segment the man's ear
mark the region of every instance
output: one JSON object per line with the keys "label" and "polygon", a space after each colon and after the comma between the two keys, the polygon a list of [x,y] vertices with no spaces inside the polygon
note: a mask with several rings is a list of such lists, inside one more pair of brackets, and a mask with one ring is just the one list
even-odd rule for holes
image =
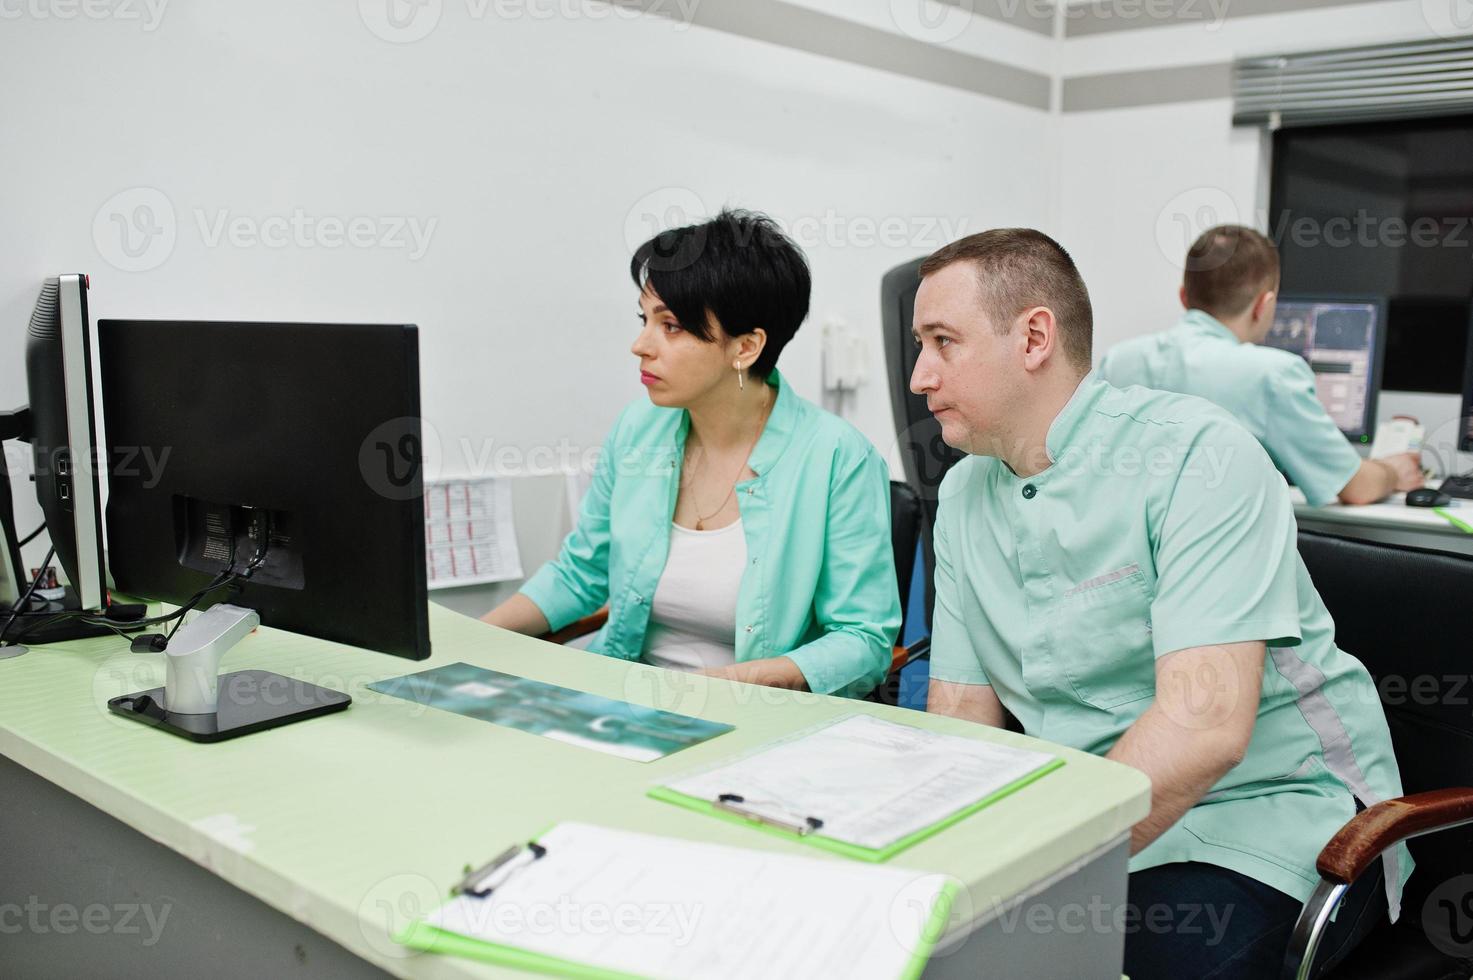
{"label": "man's ear", "polygon": [[1256,323],[1260,321],[1268,308],[1274,301],[1277,295],[1275,290],[1268,290],[1259,294],[1252,308],[1252,321]]}
{"label": "man's ear", "polygon": [[1059,346],[1058,323],[1051,309],[1039,306],[1026,310],[1018,317],[1026,369],[1031,371],[1040,368],[1054,355]]}
{"label": "man's ear", "polygon": [[1179,288],[1178,296],[1183,309],[1190,309],[1188,302],[1185,284],[1183,283]]}

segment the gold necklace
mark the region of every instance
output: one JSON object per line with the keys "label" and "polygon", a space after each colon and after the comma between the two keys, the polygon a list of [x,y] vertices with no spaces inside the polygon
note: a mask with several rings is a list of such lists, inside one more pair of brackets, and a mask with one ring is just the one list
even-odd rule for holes
{"label": "gold necklace", "polygon": [[[704,517],[700,516],[698,504],[696,510],[697,516],[695,531],[705,531],[704,521],[714,517],[722,511],[734,493],[735,487],[740,480],[741,474],[746,468],[751,454],[760,438],[773,405],[775,398],[764,407],[763,415],[753,439],[746,454],[742,456],[741,464],[726,495],[722,498],[721,502],[716,509]],[[695,504],[694,498],[691,503]]]}

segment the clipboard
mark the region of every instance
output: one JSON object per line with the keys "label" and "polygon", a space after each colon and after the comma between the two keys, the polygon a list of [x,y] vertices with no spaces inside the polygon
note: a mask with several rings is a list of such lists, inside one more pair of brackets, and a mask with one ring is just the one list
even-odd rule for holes
{"label": "clipboard", "polygon": [[724,820],[739,823],[791,840],[797,840],[848,858],[873,863],[882,863],[916,844],[933,836],[997,801],[1019,790],[1064,765],[1064,760],[1056,759],[1049,764],[939,821],[881,848],[871,848],[822,835],[817,830],[801,833],[754,814],[746,815],[720,807],[713,801],[686,795],[663,786],[654,787],[646,793],[650,798],[680,806]]}
{"label": "clipboard", "polygon": [[[739,793],[729,792],[706,798],[685,793],[666,785],[653,786],[647,793],[649,797],[727,821],[741,824],[791,840],[795,840],[858,861],[881,863],[1040,779],[1064,765],[1063,758],[1052,757],[1048,762],[946,815],[883,846],[874,847],[852,842],[823,832],[828,823],[822,815],[803,813],[773,801],[748,800]],[[791,737],[759,748],[738,759],[710,767],[706,771],[715,771],[735,762],[754,758],[774,748],[794,742],[856,716],[852,715],[819,725]],[[774,817],[771,811],[775,808],[784,811],[784,817]]]}
{"label": "clipboard", "polygon": [[[422,952],[452,955],[527,971],[586,980],[650,980],[650,975],[624,971],[459,933],[420,918],[393,937],[396,942]],[[533,864],[555,857],[558,845],[541,842],[546,833],[526,844],[510,848],[486,865],[468,873],[452,891],[452,903],[465,895],[480,901],[494,902],[497,890]],[[662,842],[677,848],[695,848],[721,852],[729,860],[749,860],[752,853],[794,875],[819,878],[836,872],[852,877],[851,865],[821,863],[809,858],[763,852],[751,852],[727,846],[680,841],[641,834],[590,828],[602,834],[645,839],[658,848]],[[902,969],[894,975],[901,980],[918,979],[947,926],[959,883],[949,879],[936,892],[934,902]],[[882,887],[892,889],[899,869],[875,872],[889,877]],[[549,829],[552,834],[577,824],[571,824]],[[822,915],[825,906],[819,904],[813,914]],[[796,868],[791,863],[800,862],[806,867]]]}

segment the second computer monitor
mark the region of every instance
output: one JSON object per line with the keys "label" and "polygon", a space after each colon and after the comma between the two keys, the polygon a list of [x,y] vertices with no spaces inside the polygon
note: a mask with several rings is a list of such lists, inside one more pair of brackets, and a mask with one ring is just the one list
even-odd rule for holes
{"label": "second computer monitor", "polygon": [[1291,295],[1280,296],[1274,323],[1264,343],[1302,356],[1314,371],[1318,398],[1346,437],[1357,443],[1369,443],[1374,430],[1385,343],[1386,300],[1383,296]]}
{"label": "second computer monitor", "polygon": [[179,604],[229,570],[246,570],[231,589],[206,598],[258,610],[262,624],[411,659],[429,657],[417,329],[406,325],[101,320],[97,328],[110,470],[107,512],[111,568],[119,591]]}

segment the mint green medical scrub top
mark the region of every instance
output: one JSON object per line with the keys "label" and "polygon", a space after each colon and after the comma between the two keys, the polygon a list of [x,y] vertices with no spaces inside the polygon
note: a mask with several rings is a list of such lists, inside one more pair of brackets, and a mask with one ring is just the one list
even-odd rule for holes
{"label": "mint green medical scrub top", "polygon": [[[793,659],[813,692],[860,698],[886,679],[902,616],[892,547],[888,466],[870,442],[850,424],[802,399],[775,370],[767,380],[778,391],[766,425],[747,463],[756,476],[735,486],[748,555],[738,594],[734,640],[736,662],[781,656]],[[637,661],[642,654],[652,598],[665,567],[689,421],[686,410],[659,407],[642,398],[625,409],[606,440],[577,524],[558,554],[521,587],[557,630],[609,603],[609,620],[587,649],[612,657]]]}
{"label": "mint green medical scrub top", "polygon": [[[958,684],[990,685],[1027,734],[1104,755],[1155,699],[1155,659],[1185,648],[1250,641],[1268,644],[1259,711],[1246,756],[1173,826],[1130,860],[1132,871],[1174,862],[1201,861],[1245,874],[1302,902],[1319,880],[1314,864],[1323,845],[1355,812],[1355,797],[1369,805],[1401,794],[1400,776],[1377,691],[1363,664],[1335,647],[1333,623],[1297,552],[1295,521],[1285,484],[1256,440],[1222,410],[1202,399],[1140,388],[1117,389],[1090,374],[1052,424],[1046,441],[1051,467],[1022,479],[996,458],[971,456],[957,464],[942,483],[935,536],[936,570],[931,678]],[[1388,899],[1393,916],[1412,861],[1403,844],[1385,855]]]}
{"label": "mint green medical scrub top", "polygon": [[1201,310],[1189,310],[1171,330],[1117,344],[1105,356],[1098,371],[1103,379],[1119,388],[1135,385],[1202,397],[1225,409],[1257,437],[1278,469],[1300,488],[1312,507],[1334,502],[1363,462],[1317,398],[1313,372],[1302,357],[1275,348],[1244,343],[1218,320]]}

